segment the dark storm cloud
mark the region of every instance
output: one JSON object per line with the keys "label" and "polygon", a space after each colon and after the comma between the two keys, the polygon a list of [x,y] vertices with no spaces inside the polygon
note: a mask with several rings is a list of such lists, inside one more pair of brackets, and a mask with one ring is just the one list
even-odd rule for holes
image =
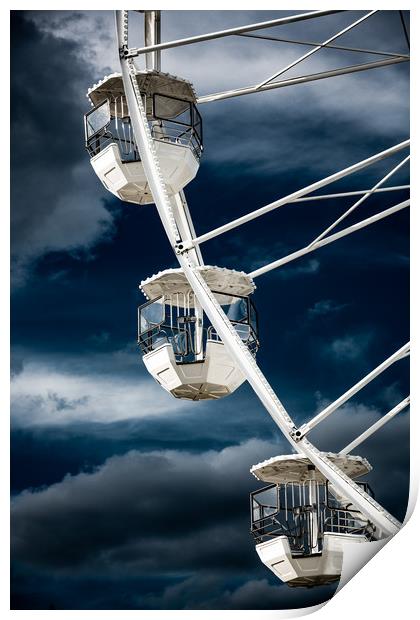
{"label": "dark storm cloud", "polygon": [[[277,608],[317,603],[332,595],[332,588],[312,592],[294,592],[262,577],[248,529],[248,492],[261,485],[247,473],[251,464],[286,449],[273,443],[251,440],[242,445],[196,454],[175,451],[133,452],[109,459],[94,472],[68,476],[61,482],[43,490],[22,493],[13,500],[13,549],[16,566],[24,566],[30,575],[36,568],[41,581],[52,571],[59,582],[91,579],[124,581],[158,573],[170,581],[153,592],[146,587],[143,595],[134,596],[129,603],[119,602],[119,607],[209,609]],[[392,429],[385,427],[377,443],[373,438],[360,453],[375,464],[375,474],[368,476],[377,497],[387,508],[401,512],[407,481],[405,459],[391,449],[394,443],[406,443],[407,421],[403,416]],[[322,434],[313,433],[313,439],[320,448],[339,449],[360,430],[379,418],[375,410],[360,405],[343,408],[333,426],[326,424]],[[101,593],[99,606],[106,607],[116,585],[110,583],[108,595]],[[171,584],[174,575],[183,575],[182,580]],[[93,604],[87,596],[87,606]]]}
{"label": "dark storm cloud", "polygon": [[172,398],[158,387],[157,383],[148,380],[145,371],[133,353],[133,359],[137,362],[136,373],[125,372],[120,368],[118,372],[108,374],[103,370],[94,369],[92,364],[71,364],[64,369],[59,369],[59,363],[51,365],[33,360],[24,362],[20,373],[15,373],[12,379],[12,418],[16,427],[27,427],[65,425],[70,423],[86,421],[103,423],[150,416],[166,415],[182,408],[191,408],[191,402],[186,405]]}
{"label": "dark storm cloud", "polygon": [[27,488],[41,487],[60,481],[67,473],[76,474],[82,471],[90,471],[101,464],[110,455],[121,455],[130,450],[148,451],[161,449],[186,450],[197,453],[213,449],[219,450],[226,446],[252,438],[267,440],[276,444],[276,453],[288,448],[279,434],[275,429],[269,416],[255,402],[255,408],[249,404],[252,394],[248,391],[230,405],[226,403],[215,408],[208,407],[188,413],[182,411],[169,413],[165,416],[150,415],[144,418],[135,417],[131,420],[96,423],[85,421],[63,425],[42,425],[27,427],[14,427],[11,438],[12,460],[12,492],[15,494]]}
{"label": "dark storm cloud", "polygon": [[[195,567],[233,568],[239,570],[252,561],[245,538],[247,515],[247,493],[259,485],[248,473],[250,465],[274,454],[284,452],[285,447],[265,441],[251,440],[238,446],[229,446],[222,450],[195,454],[176,451],[157,451],[149,453],[130,452],[122,456],[109,459],[94,472],[70,476],[44,490],[20,493],[13,501],[14,551],[16,559],[49,568],[69,570],[72,566],[78,566],[88,573],[114,571],[142,574],[145,570],[163,567],[167,570],[191,570]],[[377,497],[389,510],[394,510],[403,518],[407,478],[407,455],[392,447],[407,443],[408,419],[405,413],[355,451],[370,460],[375,467],[369,478]],[[379,418],[378,410],[353,403],[345,406],[310,435],[317,446],[328,451],[338,450]]]}
{"label": "dark storm cloud", "polygon": [[173,451],[144,453],[132,451],[122,456],[110,458],[94,472],[70,476],[44,490],[23,493],[13,499],[13,547],[15,560],[53,570],[72,570],[77,567],[87,573],[123,573],[142,574],[149,570],[177,571],[209,567],[224,570],[234,567],[240,571],[250,567],[254,561],[252,544],[247,544],[248,492],[254,485],[248,468],[263,456],[271,454],[276,448],[271,443],[252,440],[238,446],[230,446],[219,452],[187,453]]}
{"label": "dark storm cloud", "polygon": [[315,591],[308,589],[291,589],[284,585],[272,584],[266,579],[251,579],[236,587],[226,583],[223,579],[214,575],[193,576],[177,584],[168,586],[164,589],[162,598],[151,596],[146,598],[147,605],[151,607],[156,606],[168,609],[245,609],[279,609],[279,600],[282,600],[282,609],[306,607],[319,604],[330,598],[334,593],[335,587],[320,587]]}
{"label": "dark storm cloud", "polygon": [[247,580],[227,580],[226,575],[218,576],[213,573],[203,573],[190,577],[157,578],[152,576],[120,579],[64,577],[57,575],[48,578],[43,575],[30,573],[19,567],[14,570],[13,577],[14,590],[12,600],[12,609],[80,609],[80,601],[84,601],[84,609],[100,610],[105,609],[187,609],[285,609],[310,606],[325,602],[333,596],[336,586],[321,587],[316,589],[291,589],[263,575],[261,571],[255,571],[255,576]]}
{"label": "dark storm cloud", "polygon": [[90,171],[83,145],[83,114],[87,108],[84,94],[92,78],[92,67],[77,55],[78,45],[47,34],[41,34],[24,13],[14,11],[12,15],[12,140],[12,221],[13,255],[16,283],[20,282],[30,261],[49,251],[56,250],[72,251],[89,248],[100,239],[110,234],[113,228],[113,218],[104,205],[105,196]]}
{"label": "dark storm cloud", "polygon": [[[66,590],[74,588],[83,580],[88,584],[93,578],[105,588],[99,596],[94,589],[84,597],[86,607],[110,608],[113,603],[117,608],[207,609],[284,608],[316,604],[331,596],[335,588],[322,588],[314,592],[291,592],[273,577],[268,576],[256,560],[254,545],[248,531],[248,492],[257,485],[247,470],[255,461],[273,453],[274,444],[253,440],[240,445],[196,455],[174,451],[143,453],[133,452],[109,459],[93,473],[66,477],[63,481],[44,490],[23,493],[14,499],[12,538],[15,572],[15,592],[18,602],[34,581],[41,600],[57,601],[73,609],[73,602],[67,600],[61,585],[57,590],[48,586],[48,575],[53,574],[56,585],[66,583]],[[129,600],[114,602],[115,589],[131,581]],[[158,573],[162,581],[158,587],[140,583]]]}
{"label": "dark storm cloud", "polygon": [[88,355],[55,355],[53,364],[50,355],[35,355],[26,349],[18,349],[16,353],[20,364],[11,379],[13,429],[26,429],[39,435],[44,427],[46,433],[56,431],[59,436],[69,435],[75,438],[83,433],[77,431],[78,426],[85,428],[85,432],[98,440],[132,441],[137,437],[142,440],[168,445],[172,442],[236,442],[255,436],[268,436],[274,432],[269,416],[261,406],[250,388],[245,382],[238,391],[234,399],[225,399],[214,402],[194,402],[175,399],[150,378],[134,344],[121,350],[104,352],[97,351]]}

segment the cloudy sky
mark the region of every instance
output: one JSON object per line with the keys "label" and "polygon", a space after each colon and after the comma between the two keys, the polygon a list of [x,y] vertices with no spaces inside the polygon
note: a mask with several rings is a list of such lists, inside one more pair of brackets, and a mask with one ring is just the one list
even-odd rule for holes
{"label": "cloudy sky", "polygon": [[[176,400],[159,389],[145,370],[136,346],[136,308],[143,300],[137,288],[140,280],[175,264],[154,207],[123,204],[106,192],[93,172],[84,148],[83,114],[88,110],[87,87],[118,68],[112,13],[107,11],[12,12],[12,275],[12,486],[13,538],[12,608],[19,609],[279,609],[316,604],[332,596],[335,588],[291,589],[279,582],[258,560],[249,532],[248,493],[257,486],[249,466],[290,449],[247,385],[217,403],[190,403]],[[198,177],[185,190],[198,233],[204,232],[401,141],[408,137],[408,65],[404,64],[201,106],[206,147]],[[260,365],[294,420],[300,424],[334,399],[408,340],[408,215],[405,211],[258,279],[254,299],[260,315]],[[205,262],[249,271],[307,244],[352,203],[352,198],[288,206],[202,246]],[[191,80],[200,95],[259,82],[309,49],[275,41],[232,37],[163,53],[163,69]],[[310,435],[319,449],[338,450],[408,394],[407,359],[395,365]],[[359,448],[375,467],[368,479],[379,502],[403,520],[408,494],[408,415],[406,411]],[[291,12],[171,11],[162,13],[163,40],[270,19]],[[384,11],[340,39],[339,44],[406,54],[407,48],[397,11]],[[308,22],[273,28],[259,34],[320,42],[364,14],[351,11]],[[324,49],[289,75],[298,75],[378,59],[367,54]],[[331,187],[331,191],[369,188],[402,159],[401,153]],[[374,196],[349,218],[347,225],[407,198],[405,191]],[[407,184],[409,174],[405,168],[393,177],[392,184]],[[134,17],[133,33],[141,32],[141,17]]]}

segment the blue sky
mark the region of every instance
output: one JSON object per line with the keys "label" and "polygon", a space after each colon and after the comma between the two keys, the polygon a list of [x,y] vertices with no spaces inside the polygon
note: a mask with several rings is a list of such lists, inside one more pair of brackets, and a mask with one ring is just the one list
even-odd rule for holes
{"label": "blue sky", "polygon": [[[101,187],[84,150],[83,115],[89,107],[85,94],[89,85],[118,68],[112,12],[14,12],[12,16],[12,276],[12,408],[13,608],[162,609],[284,608],[314,604],[331,596],[334,589],[292,590],[279,583],[259,561],[249,534],[248,493],[256,487],[249,466],[290,449],[247,385],[218,403],[190,403],[176,400],[158,388],[146,372],[136,346],[136,308],[143,300],[138,288],[139,281],[175,263],[153,206],[124,205]],[[408,215],[405,211],[258,279],[254,300],[259,310],[261,337],[259,363],[294,420],[303,423],[408,340]],[[198,177],[185,189],[198,234],[408,138],[408,66],[401,65],[202,106],[205,150]],[[352,199],[290,205],[203,245],[205,262],[249,271],[305,245],[352,203]],[[292,45],[234,37],[163,53],[163,69],[192,80],[199,94],[255,83],[304,52]],[[338,450],[408,394],[407,360],[399,362],[310,435],[320,449]],[[402,520],[408,492],[408,413],[403,413],[364,445],[361,453],[375,467],[369,478],[377,499]],[[163,13],[163,40],[277,17],[282,12],[173,12]],[[397,11],[383,11],[343,38],[341,44],[406,53],[406,46]],[[269,30],[272,35],[321,41],[363,14],[352,11],[312,21]],[[324,50],[291,75],[372,60],[364,54]],[[403,157],[398,155],[330,187],[332,191],[369,188]],[[347,220],[349,224],[405,199],[406,191],[373,196]],[[406,168],[394,177],[392,184],[408,183]]]}

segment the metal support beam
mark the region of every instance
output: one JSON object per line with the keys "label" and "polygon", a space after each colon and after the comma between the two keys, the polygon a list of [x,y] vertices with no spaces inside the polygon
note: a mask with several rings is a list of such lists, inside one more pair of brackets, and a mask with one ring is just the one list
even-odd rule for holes
{"label": "metal support beam", "polygon": [[[148,48],[160,43],[161,36],[160,21],[160,11],[144,11],[144,36],[145,46]],[[160,71],[161,67],[161,52],[160,51],[150,51],[145,54],[146,65],[146,69],[150,71],[155,70]]]}
{"label": "metal support beam", "polygon": [[311,74],[269,83],[259,88],[257,85],[215,93],[198,97],[197,103],[202,104],[255,93],[306,83],[338,76],[360,72],[409,61],[405,55],[399,57],[366,63],[359,64],[332,70]]}
{"label": "metal support beam", "polygon": [[344,448],[338,453],[345,455],[351,452],[362,443],[404,409],[409,405],[410,401],[410,397],[408,396],[375,423]]}
{"label": "metal support beam", "polygon": [[[358,48],[333,44],[325,44],[324,42],[323,47],[343,51],[376,55],[387,57],[399,57],[404,56],[409,58],[409,55],[381,51],[364,48]],[[284,43],[294,44],[304,46],[316,47],[322,45],[318,42],[292,39],[269,36],[265,35],[247,34],[244,33],[237,35],[242,37],[273,41]]]}
{"label": "metal support beam", "polygon": [[247,32],[252,31],[269,28],[276,26],[298,22],[341,12],[340,10],[326,10],[322,11],[313,11],[284,17],[276,19],[223,30],[171,41],[157,44],[150,47],[136,48],[128,50],[125,56],[127,58],[134,57],[154,51],[173,48],[192,44],[216,39]]}
{"label": "metal support beam", "polygon": [[373,10],[363,16],[359,19],[355,21],[345,28],[326,40],[291,63],[257,85],[258,90],[278,77],[299,64],[317,52],[321,49],[341,36],[348,32],[379,11],[377,10]]}
{"label": "metal support beam", "polygon": [[[156,10],[155,13],[154,36],[156,45],[161,43],[161,10]],[[161,51],[159,50],[154,51],[156,61],[155,62],[155,67],[157,71],[161,71]]]}
{"label": "metal support beam", "polygon": [[361,170],[405,148],[409,147],[410,141],[407,140],[390,148],[331,175],[325,178],[288,195],[248,214],[234,220],[196,238],[191,241],[191,245],[197,245],[205,242],[224,233],[274,210],[280,207],[293,202],[302,197],[345,177]]}
{"label": "metal support beam", "polygon": [[[151,174],[158,162],[154,149],[146,115],[141,102],[141,97],[136,78],[136,72],[133,60],[121,60],[121,66],[123,83],[134,135],[151,191],[156,205],[169,203],[169,198],[164,183]],[[127,43],[128,27],[128,10],[116,11],[116,21],[119,49],[123,50]],[[162,220],[165,231],[172,246],[180,240],[179,232],[171,210],[172,218]]]}
{"label": "metal support beam", "polygon": [[391,215],[409,206],[410,202],[411,201],[407,200],[392,207],[340,231],[317,242],[312,245],[307,246],[287,256],[266,265],[248,274],[250,277],[255,278],[261,275],[286,264],[335,241],[343,237],[359,230],[365,227]]}
{"label": "metal support beam", "polygon": [[337,399],[325,408],[318,414],[308,422],[302,425],[297,432],[299,437],[303,437],[311,431],[321,422],[334,412],[363,388],[383,372],[389,367],[408,353],[410,348],[410,343],[407,343],[373,370],[356,384]]}
{"label": "metal support beam", "polygon": [[[333,194],[328,194],[312,196],[307,196],[293,200],[292,202],[296,203],[321,200],[328,199],[332,199],[348,197],[362,195],[372,190],[363,189],[363,190],[352,191],[346,192],[341,192]],[[373,193],[379,193],[391,191],[400,191],[410,189],[410,185],[402,185],[400,186],[394,186],[383,188],[379,188],[371,192]]]}
{"label": "metal support beam", "polygon": [[382,178],[355,203],[321,233],[309,244],[309,248],[310,247],[315,244],[323,238],[340,223],[351,213],[362,204],[390,178],[406,163],[410,160],[410,156],[407,156],[403,161],[398,164],[389,172]]}
{"label": "metal support beam", "polygon": [[[169,197],[174,216],[181,239],[192,239],[195,235],[195,231],[184,192],[181,190],[179,193]],[[197,319],[195,331],[195,350],[201,352],[196,355],[196,361],[204,360],[204,353],[202,345],[203,331],[203,310],[199,304],[194,302],[194,313]],[[204,263],[199,246],[192,249],[189,253],[190,262],[195,266],[203,265]]]}

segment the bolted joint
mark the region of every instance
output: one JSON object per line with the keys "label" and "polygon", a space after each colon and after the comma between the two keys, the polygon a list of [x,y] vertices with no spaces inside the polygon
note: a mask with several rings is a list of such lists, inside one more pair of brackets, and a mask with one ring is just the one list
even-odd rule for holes
{"label": "bolted joint", "polygon": [[120,59],[122,59],[127,58],[129,54],[129,50],[127,45],[123,45],[119,50],[119,55]]}
{"label": "bolted joint", "polygon": [[304,437],[304,433],[300,430],[295,428],[290,432],[290,436],[297,442],[299,442]]}
{"label": "bolted joint", "polygon": [[183,253],[187,252],[192,249],[192,247],[190,243],[187,242],[189,241],[184,242],[180,241],[182,242],[177,242],[174,246],[175,253],[178,255],[185,254]]}
{"label": "bolted joint", "polygon": [[175,244],[174,249],[176,254],[179,255],[184,253],[187,249],[185,246],[185,244],[181,242],[179,242]]}

